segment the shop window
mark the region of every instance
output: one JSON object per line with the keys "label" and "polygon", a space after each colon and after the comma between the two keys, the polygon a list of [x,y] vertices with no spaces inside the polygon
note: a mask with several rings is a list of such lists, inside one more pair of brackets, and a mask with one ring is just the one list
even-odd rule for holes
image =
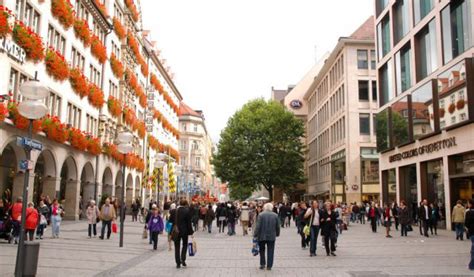
{"label": "shop window", "polygon": [[363,81],[359,80],[358,82],[359,96],[359,101],[369,101],[369,81]]}
{"label": "shop window", "polygon": [[390,33],[390,20],[389,15],[386,15],[382,20],[377,26],[377,34],[378,46],[379,60],[383,57],[389,52],[391,48]]}
{"label": "shop window", "polygon": [[393,25],[394,31],[394,41],[395,45],[397,43],[408,33],[409,29],[409,20],[408,1],[406,0],[398,0],[394,5],[393,15],[394,27]]}
{"label": "shop window", "polygon": [[368,51],[366,50],[357,50],[358,68],[359,69],[368,69]]}
{"label": "shop window", "polygon": [[361,162],[361,166],[362,174],[361,179],[363,183],[378,183],[379,181],[379,165],[378,160],[362,160]]}
{"label": "shop window", "polygon": [[379,81],[380,91],[379,93],[381,97],[379,97],[380,104],[380,108],[381,107],[387,103],[392,99],[395,97],[395,96],[392,79],[393,74],[392,76],[393,71],[391,61],[390,59],[385,65],[380,68],[379,73]]}
{"label": "shop window", "polygon": [[425,27],[415,36],[416,58],[417,69],[416,72],[417,80],[420,81],[426,77],[435,70],[436,70],[438,66],[437,59],[437,49],[436,24],[435,20],[433,20]]}
{"label": "shop window", "polygon": [[415,0],[413,1],[414,7],[414,14],[415,24],[416,24],[422,19],[433,9],[434,5],[434,0]]}
{"label": "shop window", "polygon": [[418,200],[417,175],[416,164],[405,166],[399,168],[399,175],[400,181],[399,179],[400,193],[400,201],[405,200],[407,204],[408,208],[411,212],[410,214],[415,215],[415,212],[418,207]]}
{"label": "shop window", "polygon": [[405,46],[398,52],[396,53],[395,60],[396,64],[395,69],[396,67],[397,92],[397,96],[411,87],[411,71],[410,64],[411,60],[410,58],[411,54],[410,43]]}
{"label": "shop window", "polygon": [[414,114],[413,125],[413,134],[415,140],[421,137],[429,134],[434,131],[434,116],[433,101],[432,82],[430,81],[425,84],[412,93],[412,109]]}
{"label": "shop window", "polygon": [[389,169],[391,170],[386,170],[382,172],[382,187],[383,201],[386,203],[391,203],[396,202],[397,198],[396,189],[397,188],[396,181],[396,174],[395,169]]}
{"label": "shop window", "polygon": [[471,28],[472,28],[470,2],[472,1],[461,0],[453,1],[441,12],[443,43],[443,52],[444,64],[461,54],[472,45]]}
{"label": "shop window", "polygon": [[405,96],[398,101],[392,105],[392,112],[391,121],[393,137],[393,147],[398,146],[410,142],[409,133],[409,119],[407,115],[407,117],[403,116],[403,111],[409,111],[408,101],[408,97]]}
{"label": "shop window", "polygon": [[389,115],[389,111],[390,110],[386,109],[377,114],[376,117],[376,132],[377,152],[381,152],[388,149],[390,147],[389,140],[389,135],[390,137],[388,126]]}

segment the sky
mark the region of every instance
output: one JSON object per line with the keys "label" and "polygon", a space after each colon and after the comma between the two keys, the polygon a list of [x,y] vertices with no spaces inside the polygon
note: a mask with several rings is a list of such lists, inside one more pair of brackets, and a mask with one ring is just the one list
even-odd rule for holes
{"label": "sky", "polygon": [[185,103],[195,110],[203,110],[207,128],[214,142],[218,142],[221,130],[225,127],[228,119],[247,102],[258,97],[270,98],[272,86],[278,89],[285,89],[288,85],[296,84],[323,54],[333,49],[339,37],[348,36],[369,17],[373,14],[373,0],[206,0],[141,0],[143,23],[143,29],[151,31],[151,40],[156,41],[161,54],[174,74],[174,82],[184,99]]}

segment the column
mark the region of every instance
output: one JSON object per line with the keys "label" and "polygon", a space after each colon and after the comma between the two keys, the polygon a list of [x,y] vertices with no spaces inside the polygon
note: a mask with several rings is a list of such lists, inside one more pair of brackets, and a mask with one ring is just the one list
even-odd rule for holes
{"label": "column", "polygon": [[[12,193],[12,203],[16,202],[16,198],[18,197],[22,197],[23,191],[24,182],[25,178],[25,173],[21,172],[14,177]],[[32,201],[34,186],[34,178],[35,176],[33,172],[30,172],[29,180],[27,189],[28,191],[28,202]]]}
{"label": "column", "polygon": [[71,180],[67,182],[66,186],[65,197],[65,201],[63,205],[63,207],[65,210],[65,219],[70,220],[78,220],[79,218],[79,207],[80,185],[80,181],[76,180]]}
{"label": "column", "polygon": [[56,199],[57,191],[61,190],[60,189],[60,184],[61,178],[53,177],[44,177],[43,180],[43,190],[42,194],[46,196],[49,196],[52,201],[55,197]]}
{"label": "column", "polygon": [[422,193],[421,184],[422,180],[421,175],[421,166],[420,162],[416,162],[416,166],[417,190],[417,203],[419,203],[423,200],[422,197]]}
{"label": "column", "polygon": [[446,228],[447,230],[451,230],[451,204],[450,184],[449,163],[449,157],[447,156],[443,156],[443,174],[444,178],[443,183],[444,181],[445,199],[445,204],[446,224]]}
{"label": "column", "polygon": [[[396,188],[396,192],[397,198],[396,196],[397,202],[398,203],[400,203],[402,197],[401,197],[400,180],[399,167],[396,167],[394,168],[395,172],[395,178]],[[389,183],[388,180],[390,174],[388,170],[387,175],[387,184]]]}

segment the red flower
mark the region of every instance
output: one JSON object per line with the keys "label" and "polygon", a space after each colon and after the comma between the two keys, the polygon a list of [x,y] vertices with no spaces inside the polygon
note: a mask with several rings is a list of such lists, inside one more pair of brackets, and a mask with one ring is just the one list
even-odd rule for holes
{"label": "red flower", "polygon": [[49,48],[47,51],[45,59],[46,68],[46,72],[54,79],[58,81],[62,81],[66,80],[69,76],[69,70],[68,65],[64,58],[59,52],[54,50],[53,48]]}
{"label": "red flower", "polygon": [[76,18],[74,22],[74,30],[76,35],[83,43],[85,47],[89,46],[91,42],[91,32],[88,25],[87,21],[77,18]]}
{"label": "red flower", "polygon": [[8,110],[6,106],[2,103],[0,103],[0,122],[3,122],[5,119],[8,113]]}
{"label": "red flower", "polygon": [[456,104],[456,108],[459,110],[463,109],[465,105],[465,100],[463,99],[459,99],[461,100],[458,100]]}
{"label": "red flower", "polygon": [[44,50],[43,43],[41,37],[28,27],[21,22],[17,21],[13,29],[13,38],[17,44],[25,50],[27,59],[37,63],[44,58]]}
{"label": "red flower", "polygon": [[127,69],[125,73],[125,80],[126,82],[133,91],[136,91],[138,87],[138,81],[135,75],[131,70]]}
{"label": "red flower", "polygon": [[88,143],[86,136],[85,136],[81,130],[75,128],[71,128],[69,131],[69,135],[68,139],[72,147],[73,147],[79,150],[84,151],[87,149]]}
{"label": "red flower", "polygon": [[69,29],[74,23],[74,11],[72,5],[69,1],[70,0],[52,0],[51,5],[51,12],[54,17],[66,28],[64,29]]}
{"label": "red flower", "polygon": [[157,77],[157,76],[152,73],[150,74],[151,76],[150,80],[152,84],[155,88],[160,94],[163,94],[164,90],[162,85]]}
{"label": "red flower", "polygon": [[162,116],[161,112],[156,109],[154,109],[153,112],[153,116],[157,121],[161,122],[162,118]]}
{"label": "red flower", "polygon": [[11,16],[11,12],[5,7],[1,5],[0,6],[0,37],[4,37],[12,31],[11,28],[11,27],[8,21],[10,16]]}
{"label": "red flower", "polygon": [[141,56],[139,49],[139,45],[137,41],[133,35],[131,34],[133,33],[128,32],[127,37],[127,42],[130,48],[134,54],[138,62],[139,61],[144,59]]}
{"label": "red flower", "polygon": [[98,155],[102,153],[102,149],[100,144],[100,140],[97,138],[89,138],[88,140],[87,151],[92,154],[94,155]]}
{"label": "red flower", "polygon": [[87,79],[83,74],[80,69],[76,68],[70,70],[70,74],[69,79],[72,89],[82,98],[89,95],[89,85]]}
{"label": "red flower", "polygon": [[91,40],[91,52],[99,61],[102,64],[106,61],[107,57],[107,52],[106,48],[100,40],[96,35],[92,35]]}
{"label": "red flower", "polygon": [[144,59],[140,57],[140,58],[139,62],[141,71],[142,72],[144,76],[148,76],[149,72],[149,68],[147,64]]}
{"label": "red flower", "polygon": [[146,127],[144,122],[142,121],[141,120],[138,124],[137,129],[138,134],[142,140],[145,136],[146,132]]}
{"label": "red flower", "polygon": [[137,119],[136,118],[135,112],[131,109],[127,107],[125,107],[123,111],[124,116],[124,120],[126,124],[127,124],[133,128]]}
{"label": "red flower", "polygon": [[94,84],[91,83],[89,86],[89,93],[88,98],[91,105],[99,109],[102,108],[103,104],[105,103],[104,96],[104,95],[101,89]]}
{"label": "red flower", "polygon": [[136,23],[139,19],[139,14],[133,0],[125,0],[125,4],[130,11],[131,13],[132,18]]}
{"label": "red flower", "polygon": [[121,101],[112,96],[109,96],[108,102],[107,103],[109,112],[110,112],[112,116],[118,117],[121,115],[122,111],[122,106]]}
{"label": "red flower", "polygon": [[114,53],[112,53],[110,59],[110,63],[112,71],[117,78],[122,79],[124,73],[124,69],[123,64],[119,61],[121,60],[117,59]]}
{"label": "red flower", "polygon": [[108,17],[109,16],[106,8],[104,4],[99,0],[94,0],[95,3],[102,14],[106,17]]}
{"label": "red flower", "polygon": [[115,18],[114,16],[113,21],[114,30],[119,39],[124,39],[126,35],[126,31],[124,27],[120,21],[116,16]]}

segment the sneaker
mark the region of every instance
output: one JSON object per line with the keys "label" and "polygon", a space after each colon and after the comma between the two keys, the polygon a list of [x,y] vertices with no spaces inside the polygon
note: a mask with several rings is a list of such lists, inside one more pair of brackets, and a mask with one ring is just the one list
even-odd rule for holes
{"label": "sneaker", "polygon": [[337,255],[333,252],[331,252],[332,257],[333,256],[335,256]]}
{"label": "sneaker", "polygon": [[185,268],[187,265],[183,260],[182,264]]}
{"label": "sneaker", "polygon": [[264,270],[265,266],[261,265],[259,268],[260,270]]}

